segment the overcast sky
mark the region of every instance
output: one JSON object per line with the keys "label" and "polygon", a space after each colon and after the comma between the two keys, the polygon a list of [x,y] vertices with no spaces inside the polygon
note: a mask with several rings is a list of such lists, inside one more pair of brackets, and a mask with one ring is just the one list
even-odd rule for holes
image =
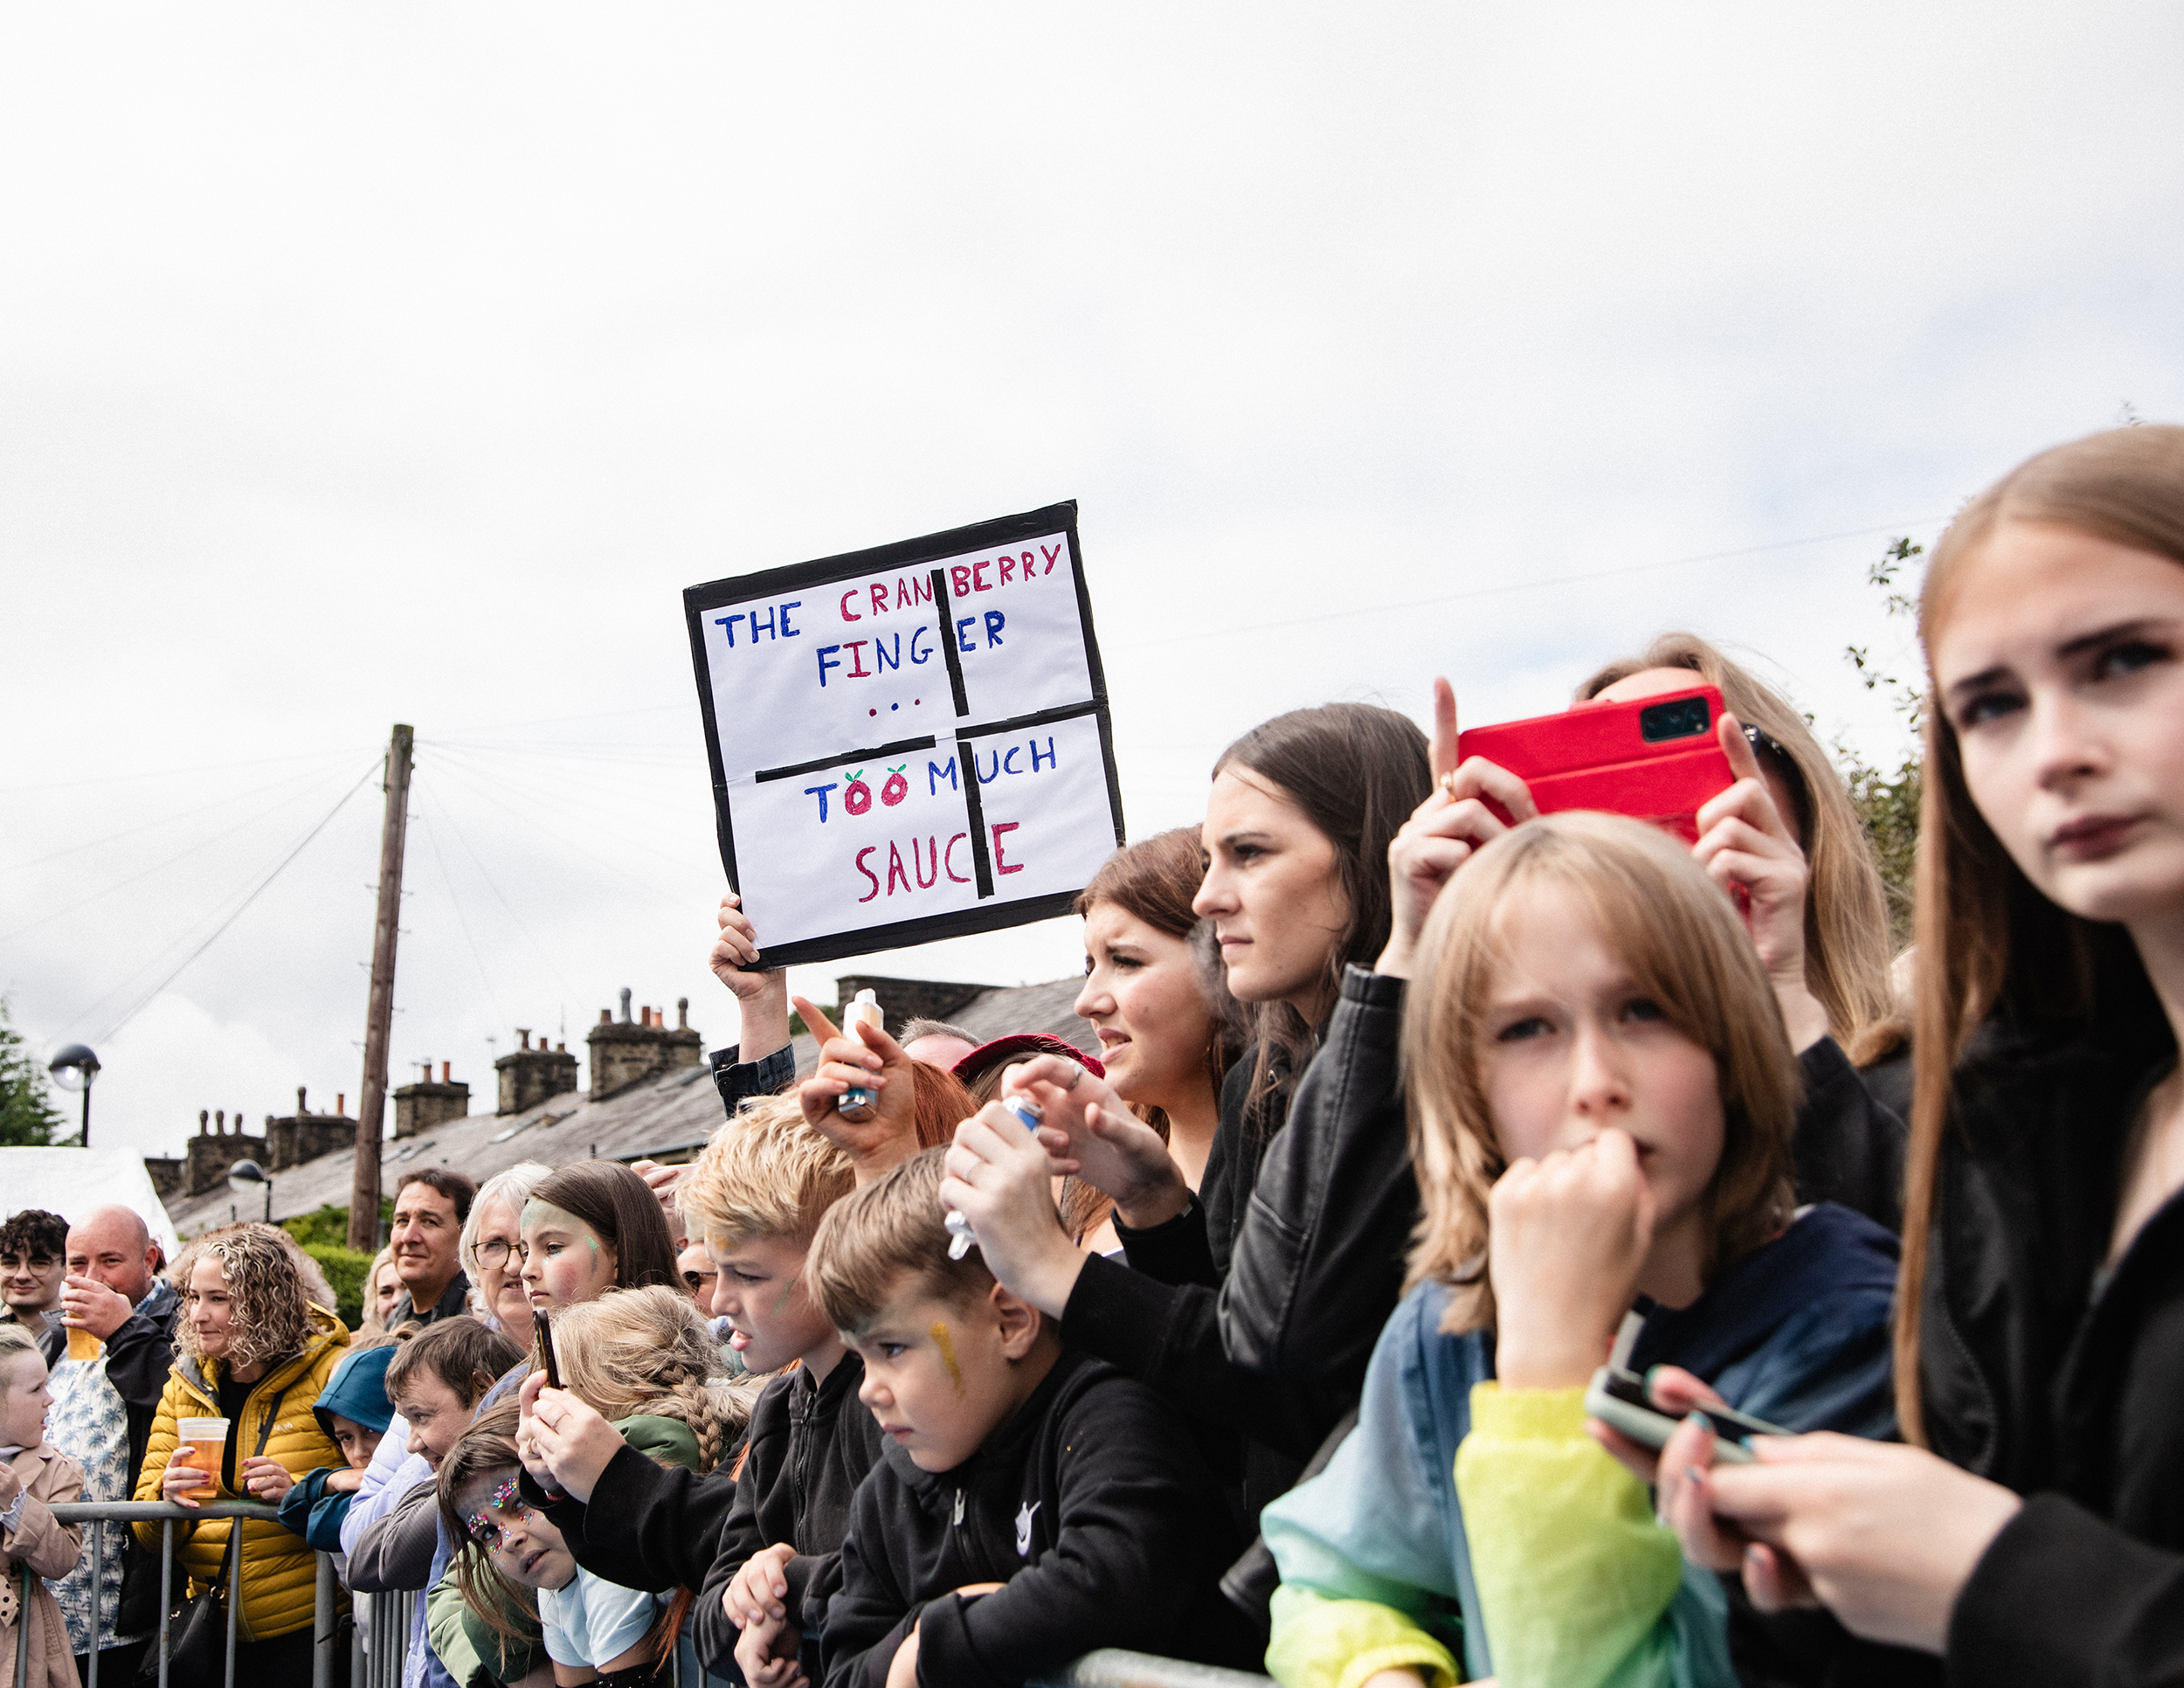
{"label": "overcast sky", "polygon": [[[1131,834],[1197,820],[1210,762],[1232,736],[1284,708],[1352,697],[1421,712],[1431,675],[1449,674],[1474,723],[1557,709],[1586,671],[1668,627],[1692,627],[1757,658],[1821,723],[1879,756],[1898,749],[1893,722],[1843,664],[1846,643],[1911,662],[1863,571],[1895,533],[1927,540],[1958,502],[2035,448],[2139,415],[2184,418],[2183,14],[2172,5],[1222,8],[434,6],[17,9],[0,25],[0,987],[34,1049],[95,1043],[94,1139],[174,1152],[204,1106],[262,1116],[358,1090],[381,800],[375,770],[393,721],[419,733],[391,1082],[445,1059],[482,1100],[517,1025],[577,1040],[622,985],[729,1041],[735,1014],[703,965],[722,877],[680,594],[684,586],[1075,498],[1109,688]],[[1077,970],[1074,921],[873,958],[864,970],[1013,983]],[[173,972],[360,780],[346,804],[203,955]]]}

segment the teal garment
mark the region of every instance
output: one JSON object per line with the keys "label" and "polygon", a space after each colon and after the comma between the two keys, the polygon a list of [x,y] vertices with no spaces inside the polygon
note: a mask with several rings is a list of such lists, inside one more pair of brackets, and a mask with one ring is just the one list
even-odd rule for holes
{"label": "teal garment", "polygon": [[[1412,1664],[1437,1681],[1498,1675],[1506,1688],[1535,1688],[1527,1673],[1545,1671],[1552,1688],[1702,1688],[1731,1684],[1725,1599],[1712,1573],[1669,1567],[1674,1539],[1648,1523],[1641,1488],[1588,1442],[1577,1446],[1575,1403],[1531,1392],[1502,1399],[1493,1384],[1491,1338],[1441,1332],[1448,1289],[1427,1283],[1406,1297],[1383,1331],[1367,1373],[1357,1428],[1322,1473],[1264,1509],[1261,1527],[1282,1574],[1267,1666],[1287,1688],[1353,1688],[1375,1669]],[[1894,1430],[1887,1340],[1894,1271],[1894,1239],[1862,1217],[1823,1203],[1773,1242],[1731,1263],[1690,1308],[1652,1313],[1638,1342],[1643,1365],[1681,1364],[1704,1378],[1732,1405],[1791,1429],[1887,1436]],[[1467,1461],[1460,1456],[1483,1401],[1488,1439]],[[1614,1599],[1588,1605],[1586,1587],[1609,1577]]]}

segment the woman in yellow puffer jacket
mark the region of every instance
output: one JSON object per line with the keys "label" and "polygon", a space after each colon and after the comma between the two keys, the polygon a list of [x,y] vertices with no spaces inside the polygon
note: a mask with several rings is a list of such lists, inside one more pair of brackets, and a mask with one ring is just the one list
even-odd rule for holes
{"label": "woman in yellow puffer jacket", "polygon": [[[135,1498],[180,1500],[211,1480],[221,1498],[277,1504],[294,1481],[316,1467],[345,1463],[312,1409],[348,1346],[349,1333],[335,1315],[308,1302],[287,1238],[267,1226],[240,1223],[211,1231],[184,1246],[173,1272],[183,1300],[176,1359],[153,1423]],[[306,1680],[310,1669],[317,1555],[303,1539],[275,1522],[248,1520],[242,1526],[242,1608],[238,1622],[237,1676],[267,1670],[269,1681]],[[203,1586],[219,1582],[232,1522],[224,1519],[176,1525],[177,1559],[189,1573],[192,1595]],[[180,1419],[221,1416],[230,1421],[221,1470],[210,1473],[190,1463],[191,1450],[179,1445]],[[155,1522],[135,1525],[140,1540],[156,1553],[162,1525]]]}

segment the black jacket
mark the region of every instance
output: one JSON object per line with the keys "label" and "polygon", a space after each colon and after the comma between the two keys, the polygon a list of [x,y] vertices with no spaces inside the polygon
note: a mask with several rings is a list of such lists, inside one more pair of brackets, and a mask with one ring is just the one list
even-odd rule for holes
{"label": "black jacket", "polygon": [[2105,1282],[2100,1276],[2116,1214],[2125,1142],[2146,1093],[2176,1060],[2166,1027],[2117,1017],[2098,1032],[2071,1037],[2035,1035],[1991,1024],[1978,1037],[1958,1082],[1952,1129],[1943,1147],[1922,1317],[1920,1371],[1929,1438],[1937,1453],[2028,1496],[2027,1505],[1984,1554],[1952,1615],[1946,1664],[1952,1683],[2117,1688],[2184,1682],[2184,1193],[2174,1197],[2146,1224]]}
{"label": "black jacket", "polygon": [[415,1309],[410,1292],[404,1289],[390,1309],[384,1327],[391,1332],[410,1322],[427,1325],[446,1318],[461,1316],[468,1311],[468,1292],[472,1284],[466,1273],[459,1269],[436,1302],[421,1313]]}
{"label": "black jacket", "polygon": [[[1129,1264],[1094,1256],[1087,1260],[1063,1312],[1064,1341],[1108,1361],[1161,1394],[1194,1421],[1201,1449],[1227,1491],[1234,1520],[1249,1537],[1261,1507],[1294,1485],[1304,1466],[1358,1397],[1372,1340],[1356,1345],[1354,1364],[1323,1365],[1316,1359],[1270,1378],[1239,1363],[1225,1341],[1221,1286],[1229,1275],[1234,1250],[1256,1209],[1254,1189],[1267,1168],[1278,1163],[1292,1130],[1261,1131],[1248,1103],[1256,1055],[1248,1050],[1231,1069],[1223,1088],[1220,1120],[1198,1195],[1179,1218],[1141,1232],[1116,1222]],[[1393,1304],[1372,1313],[1373,1336]]]}
{"label": "black jacket", "polygon": [[[1861,1213],[1893,1232],[1901,1232],[1907,1133],[1903,1119],[1881,1097],[1889,1087],[1854,1066],[1833,1037],[1822,1037],[1799,1057],[1805,1093],[1797,1116],[1793,1146],[1797,1197],[1801,1205],[1829,1200]],[[1908,1075],[1908,1057],[1891,1057],[1888,1078]]]}
{"label": "black jacket", "polygon": [[700,1476],[681,1466],[664,1466],[626,1444],[615,1453],[595,1486],[589,1504],[563,1494],[547,1494],[526,1470],[518,1478],[524,1500],[547,1513],[580,1567],[620,1586],[656,1593],[702,1585],[715,1559],[719,1534],[734,1501],[735,1484],[727,1457],[710,1473]]}
{"label": "black jacket", "polygon": [[[1213,1582],[1235,1546],[1213,1482],[1176,1416],[1148,1391],[1090,1356],[1066,1349],[1030,1398],[968,1462],[945,1473],[925,1473],[892,1443],[856,1494],[841,1556],[842,1586],[828,1605],[824,1636],[826,1688],[881,1688],[897,1643],[919,1622],[918,1682],[926,1688],[999,1688],[1047,1672],[1096,1646],[1116,1646],[1171,1656],[1206,1657],[1209,1642],[1227,1633]],[[968,1601],[954,1596],[956,1588],[989,1580],[1006,1583],[1000,1591]]]}
{"label": "black jacket", "polygon": [[[728,1619],[721,1602],[728,1585],[753,1553],[769,1545],[787,1542],[798,1550],[785,1567],[788,1610],[802,1633],[815,1639],[824,1622],[827,1602],[840,1584],[840,1544],[848,1529],[854,1495],[888,1444],[871,1411],[857,1399],[864,1373],[862,1359],[850,1352],[836,1365],[820,1386],[802,1368],[771,1381],[756,1401],[731,1507],[717,1535],[715,1555],[695,1605],[694,1632],[699,1655],[713,1671],[729,1676],[739,1630]],[[815,1675],[816,1646],[806,1658],[807,1674]]]}

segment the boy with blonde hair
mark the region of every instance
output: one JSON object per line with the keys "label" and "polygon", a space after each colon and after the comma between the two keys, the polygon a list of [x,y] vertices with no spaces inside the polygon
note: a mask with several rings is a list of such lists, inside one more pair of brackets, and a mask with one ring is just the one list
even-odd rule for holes
{"label": "boy with blonde hair", "polygon": [[805,1253],[825,1213],[853,1187],[852,1163],[809,1126],[794,1096],[760,1100],[720,1127],[676,1188],[676,1201],[691,1239],[702,1242],[716,1271],[712,1311],[729,1318],[733,1345],[752,1373],[778,1373],[757,1399],[742,1459],[708,1477],[661,1468],[627,1448],[567,1392],[526,1390],[527,1466],[536,1477],[544,1467],[572,1498],[546,1504],[579,1564],[631,1587],[700,1588],[692,1617],[699,1655],[715,1672],[730,1675],[732,1659],[753,1684],[787,1683],[839,1581],[839,1551],[856,1486],[880,1456],[880,1431],[856,1399],[863,1368],[812,1300],[805,1283]]}
{"label": "boy with blonde hair", "polygon": [[812,1242],[808,1272],[814,1297],[865,1368],[860,1396],[888,1440],[879,1463],[857,1492],[823,1636],[826,1688],[998,1688],[1054,1672],[1078,1655],[1104,1645],[1234,1663],[1237,1633],[1215,1587],[1234,1549],[1226,1505],[1178,1418],[1145,1387],[1061,1341],[1057,1325],[999,1284],[976,1253],[951,1260],[939,1193],[946,1150],[932,1149],[895,1168],[831,1208]]}

